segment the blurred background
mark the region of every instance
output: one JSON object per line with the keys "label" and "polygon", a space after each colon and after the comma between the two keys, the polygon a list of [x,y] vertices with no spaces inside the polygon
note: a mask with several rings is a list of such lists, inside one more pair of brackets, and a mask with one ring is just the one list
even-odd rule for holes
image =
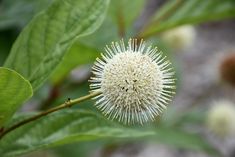
{"label": "blurred background", "polygon": [[[231,18],[235,16],[234,7],[234,1],[228,1],[178,0],[173,1],[161,0],[138,0],[134,1],[122,0],[112,0],[106,17],[102,25],[95,33],[81,39],[74,44],[66,55],[63,61],[50,78],[48,82],[36,93],[32,99],[23,106],[21,112],[40,110],[44,110],[62,102],[68,98],[75,98],[86,94],[89,90],[88,80],[91,74],[90,72],[93,61],[99,56],[100,52],[104,52],[103,47],[107,44],[122,39],[126,40],[131,37],[142,38],[156,46],[167,55],[170,60],[172,61],[176,71],[177,85],[176,95],[164,115],[147,127],[155,128],[160,135],[155,138],[116,140],[105,140],[70,144],[47,150],[37,152],[24,156],[31,157],[145,157],[207,157],[214,156],[235,157],[235,19]],[[3,65],[12,45],[20,32],[35,14],[49,5],[52,0],[0,0],[0,66]],[[77,108],[87,108],[99,112],[93,106],[94,101],[87,101]],[[221,14],[216,13],[221,10]],[[215,9],[214,13],[210,10]],[[155,22],[151,23],[152,18]]]}

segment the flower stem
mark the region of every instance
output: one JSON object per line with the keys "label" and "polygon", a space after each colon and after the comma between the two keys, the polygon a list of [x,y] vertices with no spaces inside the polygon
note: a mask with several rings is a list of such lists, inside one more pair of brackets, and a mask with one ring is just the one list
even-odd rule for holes
{"label": "flower stem", "polygon": [[172,6],[170,6],[170,8],[162,14],[160,14],[160,16],[156,19],[154,21],[150,21],[137,36],[137,38],[148,38],[154,35],[155,35],[160,32],[165,31],[163,30],[168,29],[170,28],[166,27],[162,29],[161,30],[161,31],[148,32],[148,30],[152,27],[158,27],[158,26],[160,23],[168,18],[173,14],[174,14],[177,9],[181,6],[182,6],[183,2],[186,2],[182,0],[176,0]]}
{"label": "flower stem", "polygon": [[45,111],[38,114],[32,117],[26,119],[20,122],[15,124],[8,128],[7,128],[0,133],[0,139],[7,134],[12,131],[24,125],[41,118],[42,117],[43,117],[49,114],[57,111],[62,109],[71,107],[78,103],[79,103],[94,97],[102,93],[100,92],[94,92],[92,93],[91,93],[87,95],[76,99],[68,100],[64,103],[60,105]]}

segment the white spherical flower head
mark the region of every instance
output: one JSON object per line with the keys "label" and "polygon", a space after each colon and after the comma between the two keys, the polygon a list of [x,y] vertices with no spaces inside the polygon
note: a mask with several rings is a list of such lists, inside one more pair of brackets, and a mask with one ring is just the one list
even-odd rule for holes
{"label": "white spherical flower head", "polygon": [[123,41],[114,43],[111,44],[111,48],[108,46],[105,47],[106,53],[102,55],[102,59],[98,58],[93,67],[93,74],[96,76],[91,78],[92,85],[90,85],[93,91],[102,93],[96,97],[97,100],[96,105],[108,118],[115,119],[125,123],[133,123],[137,122],[142,124],[150,120],[153,120],[165,109],[173,94],[174,85],[175,79],[173,78],[174,74],[173,70],[170,66],[170,62],[165,60],[166,57],[162,57],[162,53],[159,53],[157,49],[150,46],[147,48],[142,40],[138,46],[137,40],[130,39],[127,47],[126,48]]}
{"label": "white spherical flower head", "polygon": [[223,137],[224,136],[226,136],[231,135],[235,133],[235,104],[232,103],[232,102],[225,100],[222,100],[215,102],[210,110],[209,109],[208,115],[207,122],[209,129],[215,133],[216,134]]}

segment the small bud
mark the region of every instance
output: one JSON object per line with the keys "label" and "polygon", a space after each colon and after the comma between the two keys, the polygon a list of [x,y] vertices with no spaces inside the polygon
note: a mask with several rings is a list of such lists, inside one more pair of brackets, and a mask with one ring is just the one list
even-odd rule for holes
{"label": "small bud", "polygon": [[222,137],[234,134],[235,132],[235,107],[233,103],[229,101],[225,100],[222,100],[215,102],[208,112],[208,117],[207,122],[209,129],[217,135]]}
{"label": "small bud", "polygon": [[162,40],[172,48],[175,49],[181,49],[191,46],[194,41],[196,36],[196,32],[194,27],[190,25],[186,25],[178,27],[177,27],[167,31],[162,34]]}
{"label": "small bud", "polygon": [[222,62],[220,66],[220,71],[221,79],[231,85],[235,87],[235,54],[231,54],[226,57],[225,58]]}

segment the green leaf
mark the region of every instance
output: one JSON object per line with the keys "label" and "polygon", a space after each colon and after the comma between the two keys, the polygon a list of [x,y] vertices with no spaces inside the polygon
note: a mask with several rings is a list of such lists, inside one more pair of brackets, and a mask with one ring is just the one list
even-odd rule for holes
{"label": "green leaf", "polygon": [[235,1],[233,0],[224,0],[222,3],[221,0],[176,0],[178,1],[171,0],[160,9],[152,19],[150,23],[142,33],[142,36],[149,36],[166,30],[180,25],[189,24],[195,24],[209,21],[213,21],[225,19],[235,17]]}
{"label": "green leaf", "polygon": [[63,80],[71,70],[80,65],[94,62],[96,57],[99,56],[99,52],[96,49],[88,47],[78,42],[76,42],[65,55],[62,61],[53,74],[51,78],[51,81],[55,84],[56,84]]}
{"label": "green leaf", "polygon": [[91,157],[93,153],[97,150],[101,150],[104,146],[105,143],[102,141],[94,141],[90,142],[89,141],[85,142],[82,142],[69,144],[61,146],[59,146],[51,150],[57,157],[68,157],[68,153],[70,157]]}
{"label": "green leaf", "polygon": [[[129,140],[136,140],[137,138],[140,140],[145,140],[149,137],[157,142],[174,145],[175,147],[195,149],[198,150],[203,150],[212,153],[216,152],[204,139],[197,135],[193,134],[186,133],[182,131],[172,128],[164,128],[160,126],[155,130],[151,129],[147,129],[143,127],[135,128],[125,127],[115,123],[107,120],[104,118],[93,112],[79,109],[80,110],[66,110],[55,113],[48,116],[25,125],[6,135],[0,142],[0,155],[6,157],[15,156],[41,149],[44,149],[66,144],[76,142],[99,140],[103,139],[112,140],[116,139]],[[15,117],[17,121],[23,117]],[[11,120],[16,123],[15,119]]]}
{"label": "green leaf", "polygon": [[0,18],[0,29],[6,29],[10,27],[19,27],[21,28],[27,24],[36,13],[40,11],[44,8],[48,6],[52,0],[9,0],[2,0],[1,4],[0,13],[1,11]]}
{"label": "green leaf", "polygon": [[207,152],[209,154],[214,155],[212,156],[218,155],[219,152],[199,135],[198,134],[188,133],[184,131],[182,131],[176,128],[175,128],[161,127],[156,129],[156,135],[150,139],[156,141],[159,143],[167,144],[178,148],[189,149],[194,150]]}
{"label": "green leaf", "polygon": [[22,104],[24,102],[29,98],[32,96],[33,92],[32,93],[32,88],[29,82],[21,76],[21,75],[14,71],[9,69],[0,67],[0,127],[2,127],[13,115],[16,111]]}
{"label": "green leaf", "polygon": [[23,126],[12,132],[8,134],[0,140],[0,155],[5,157],[6,156],[14,156],[40,149],[52,147],[78,141],[88,141],[97,139],[112,138],[120,138],[141,137],[155,134],[151,131],[147,131],[143,132],[139,130],[125,129],[119,125],[112,124],[103,118],[92,112],[79,110],[63,110],[65,111],[55,113],[41,119],[28,124]]}
{"label": "green leaf", "polygon": [[201,107],[195,106],[197,107],[192,107],[189,109],[181,112],[183,113],[179,114],[178,115],[179,110],[174,107],[169,107],[167,111],[167,112],[164,113],[161,120],[162,125],[167,126],[174,126],[181,127],[184,125],[202,125],[204,124],[207,117],[207,111],[208,111],[207,107]]}
{"label": "green leaf", "polygon": [[22,32],[14,44],[10,54],[5,64],[5,66],[13,69],[20,73],[31,82],[34,90],[38,88],[50,75],[60,62],[67,51],[76,40],[78,38],[89,34],[95,31],[101,24],[105,16],[105,12],[109,2],[109,0],[85,0],[87,1],[79,0],[55,0],[47,9],[36,16],[26,27]]}

